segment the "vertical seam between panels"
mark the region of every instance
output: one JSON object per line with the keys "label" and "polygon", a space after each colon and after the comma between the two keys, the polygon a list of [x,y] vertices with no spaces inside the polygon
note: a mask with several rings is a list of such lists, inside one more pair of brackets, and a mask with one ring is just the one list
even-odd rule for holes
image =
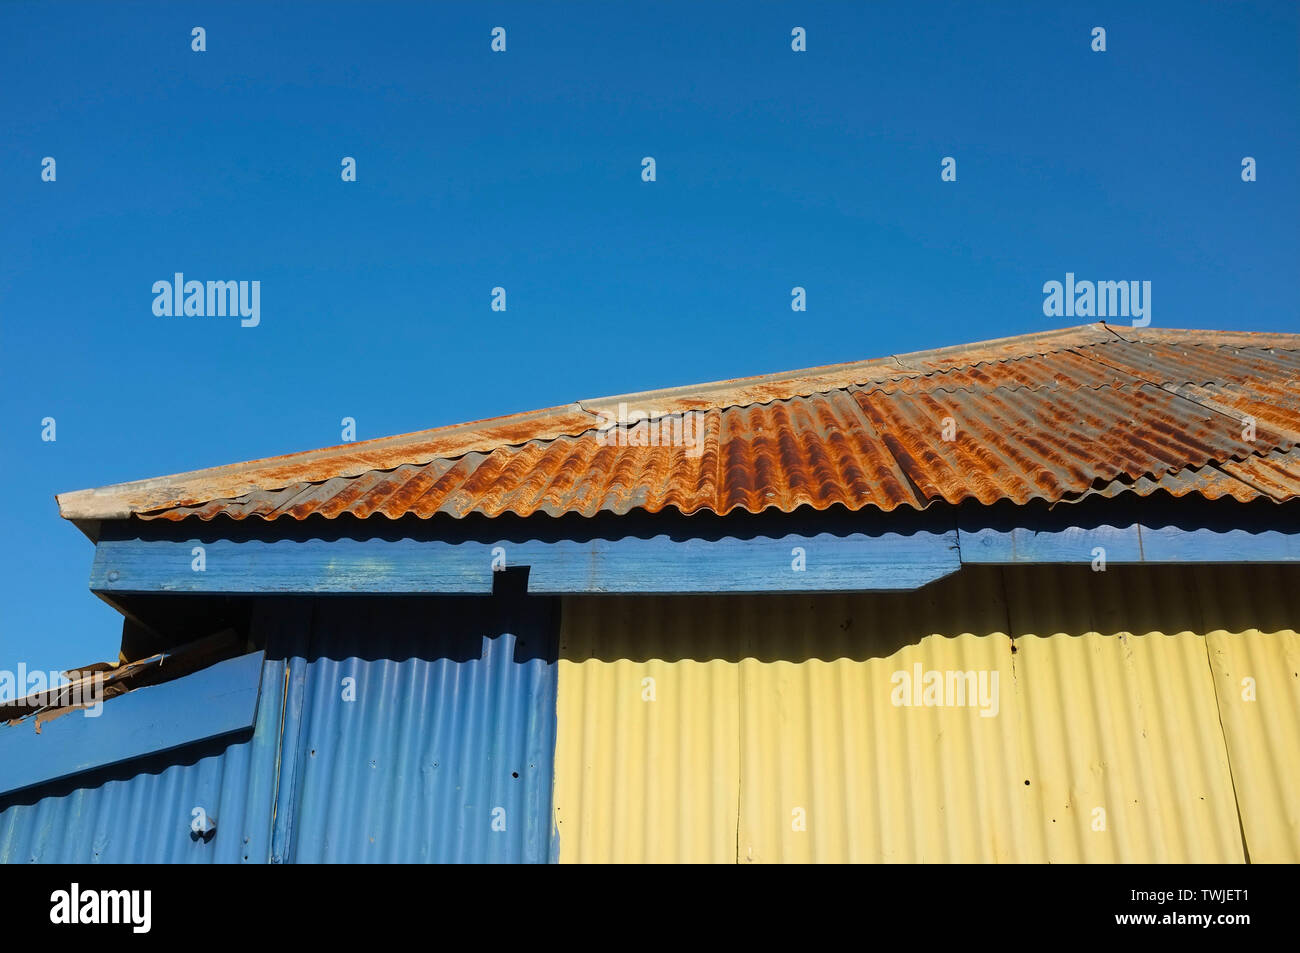
{"label": "vertical seam between panels", "polygon": [[[1012,619],[1012,605],[1006,581],[1006,565],[995,566],[1004,603],[1004,611],[1010,650],[1010,663],[1012,678],[1012,689],[1011,696],[1012,710],[1020,723],[1016,725],[1014,741],[1018,772],[1024,774],[1029,770],[1029,749],[1025,739],[1030,728],[1028,724],[1030,708],[1026,703],[1020,711],[1020,689],[1016,664],[1017,648],[1015,630]],[[1014,847],[1018,855],[1012,858],[1012,862],[1023,862],[1027,854],[1019,852],[1028,851],[1032,838],[1032,832],[1022,827]],[[1029,817],[1037,817],[1033,810],[1017,810],[1014,798],[1009,806],[1020,824],[1027,826]],[[1033,823],[1042,823],[1037,819]]]}
{"label": "vertical seam between panels", "polygon": [[552,714],[554,718],[551,743],[551,766],[549,828],[550,842],[548,846],[545,864],[559,864],[560,838],[558,827],[558,808],[556,800],[556,793],[559,765],[558,756],[558,746],[560,730],[559,705],[559,689],[560,661],[562,648],[565,601],[570,598],[566,593],[556,597],[552,638],[553,642],[554,658]]}
{"label": "vertical seam between panels", "polygon": [[[1210,633],[1206,631],[1201,635],[1204,642],[1206,661],[1210,674],[1212,687],[1214,692],[1215,706],[1220,735],[1223,742],[1225,759],[1227,764],[1244,860],[1247,865],[1251,863],[1249,848],[1245,830],[1240,797],[1237,790],[1237,782],[1232,762],[1231,748],[1223,720],[1223,710],[1220,702],[1219,691],[1210,648]],[[1207,629],[1204,612],[1202,608],[1202,628]]]}
{"label": "vertical seam between panels", "polygon": [[[736,633],[735,652],[736,663],[738,716],[737,721],[738,744],[737,753],[736,845],[736,864],[744,863],[745,859],[741,852],[744,799],[745,758],[746,748],[748,681],[746,658],[752,656],[756,667],[759,663],[753,648],[753,628],[742,624]],[[743,619],[752,619],[754,614],[738,614]],[[762,739],[758,745],[758,756],[762,758]]]}
{"label": "vertical seam between panels", "polygon": [[282,697],[276,744],[275,765],[275,775],[271,803],[270,828],[269,833],[267,862],[274,862],[275,858],[274,844],[279,795],[282,771],[283,745],[286,711],[290,679],[290,659],[285,659],[284,674],[282,685]]}
{"label": "vertical seam between panels", "polygon": [[[295,713],[295,743],[286,793],[287,801],[287,813],[283,829],[283,842],[280,846],[279,863],[292,863],[294,839],[295,802],[297,798],[301,756],[301,740],[304,724],[303,713],[308,687],[305,681],[310,670],[309,658],[312,646],[316,641],[316,619],[317,599],[313,598],[307,601],[307,611],[300,615],[290,610],[289,619],[302,619],[305,628],[300,641],[303,664],[303,677],[302,695],[299,699]],[[285,728],[285,718],[289,710],[288,701],[293,682],[291,676],[292,652],[287,652],[286,665],[285,697],[281,725],[276,788],[276,798],[273,804],[273,816],[271,853],[273,862],[276,856],[276,825],[274,818],[278,812],[281,783],[284,773],[283,751]]]}

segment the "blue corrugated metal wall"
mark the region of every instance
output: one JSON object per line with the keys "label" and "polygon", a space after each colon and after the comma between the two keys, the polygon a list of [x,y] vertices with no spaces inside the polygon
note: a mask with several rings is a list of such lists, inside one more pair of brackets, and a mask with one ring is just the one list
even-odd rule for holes
{"label": "blue corrugated metal wall", "polygon": [[289,735],[295,728],[293,792],[280,792],[288,829],[282,834],[277,821],[277,854],[286,861],[397,862],[544,862],[550,859],[556,677],[557,605],[539,598],[495,598],[486,614],[482,599],[317,600],[303,684],[292,688],[286,723],[286,762],[290,755]]}
{"label": "blue corrugated metal wall", "polygon": [[[208,741],[144,759],[140,759],[33,788],[0,799],[0,863],[139,863],[267,862],[270,856],[271,826],[285,662],[268,656],[264,664],[256,724],[251,731]],[[217,834],[209,843],[190,837],[193,808],[200,807],[217,822]],[[27,724],[2,730],[32,730]],[[109,700],[103,717],[111,717]]]}
{"label": "blue corrugated metal wall", "polygon": [[[0,799],[0,862],[548,861],[553,853],[551,804],[555,731],[557,603],[535,597],[276,600],[259,605],[254,625],[268,646],[255,730],[87,774]],[[208,843],[190,838],[191,811],[198,805],[217,819],[217,835]]]}

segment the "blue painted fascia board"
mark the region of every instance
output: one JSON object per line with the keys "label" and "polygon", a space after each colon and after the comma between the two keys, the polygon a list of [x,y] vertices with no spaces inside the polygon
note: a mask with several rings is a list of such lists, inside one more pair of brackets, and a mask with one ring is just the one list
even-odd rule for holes
{"label": "blue painted fascia board", "polygon": [[[104,525],[91,574],[91,589],[108,597],[138,593],[242,594],[401,593],[487,594],[493,590],[494,569],[527,567],[531,594],[630,593],[659,594],[912,590],[958,570],[964,564],[1089,563],[1103,547],[1107,564],[1209,562],[1287,562],[1300,560],[1300,509],[1288,505],[1099,499],[1055,506],[934,507],[926,511],[852,512],[839,508],[823,512],[713,515],[645,514],[583,518],[538,518],[273,521],[130,521]],[[203,570],[195,569],[200,547]]]}
{"label": "blue painted fascia board", "polygon": [[429,527],[424,521],[382,525],[266,525],[253,527],[171,524],[162,528],[139,524],[105,530],[95,551],[90,588],[107,596],[137,593],[418,593],[485,594],[493,592],[494,569],[528,567],[528,593],[696,593],[821,592],[916,589],[959,569],[956,526],[923,519],[895,530],[882,528],[878,520],[859,520],[860,525],[806,519],[754,527],[747,521],[699,521],[687,527],[674,520],[647,526],[631,518],[626,523],[556,527],[554,519],[527,533],[504,533],[499,525]]}
{"label": "blue painted fascia board", "polygon": [[1103,551],[1107,565],[1195,563],[1282,563],[1300,561],[1300,507],[1267,503],[1244,504],[1182,500],[1142,500],[1136,501],[1093,500],[1036,511],[1018,511],[999,508],[963,511],[958,520],[959,545],[963,564],[1091,563]]}
{"label": "blue painted fascia board", "polygon": [[0,795],[253,727],[256,716],[264,653],[260,651],[223,661],[173,681],[138,689],[104,701],[96,717],[78,709],[42,723],[38,733],[35,716],[0,728]]}

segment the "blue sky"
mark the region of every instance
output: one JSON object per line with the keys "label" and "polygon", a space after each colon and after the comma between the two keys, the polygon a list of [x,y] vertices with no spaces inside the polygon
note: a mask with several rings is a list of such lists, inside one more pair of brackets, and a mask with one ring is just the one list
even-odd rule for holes
{"label": "blue sky", "polygon": [[[87,591],[92,545],[57,514],[54,493],[340,443],[340,419],[355,417],[359,440],[623,392],[833,363],[1079,323],[1044,317],[1042,283],[1054,279],[1151,280],[1154,326],[1300,331],[1296,278],[1300,259],[1300,3],[680,3],[0,4],[0,439],[7,505],[0,559],[0,666],[66,667],[116,655],[121,618]],[[261,325],[243,329],[236,318],[156,317],[151,286],[179,271],[191,279],[261,281]],[[807,313],[790,311],[790,289],[807,288]],[[940,182],[942,157],[957,159],[957,182]],[[357,182],[340,180],[341,157],[357,159]],[[1258,181],[1241,181],[1242,156],[1256,157]],[[490,310],[492,287],[507,288],[507,312]],[[792,27],[807,29],[807,52],[790,50]],[[1093,26],[1107,29],[1107,52],[1091,51]],[[492,27],[506,28],[506,52],[490,51]],[[641,181],[642,157],[656,158],[657,182]],[[206,29],[206,52],[191,51],[192,27]],[[41,441],[43,417],[55,417],[57,441]],[[56,181],[41,181],[43,157],[56,158]]]}

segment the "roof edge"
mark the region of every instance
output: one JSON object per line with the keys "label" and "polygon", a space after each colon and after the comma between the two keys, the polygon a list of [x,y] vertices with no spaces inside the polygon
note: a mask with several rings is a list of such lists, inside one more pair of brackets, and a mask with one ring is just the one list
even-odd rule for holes
{"label": "roof edge", "polygon": [[657,416],[692,410],[723,409],[833,391],[877,380],[927,375],[958,367],[1005,361],[1117,340],[1149,341],[1227,346],[1300,349],[1300,334],[1115,327],[1100,322],[912,352],[872,360],[624,394],[427,430],[57,494],[60,516],[80,525],[90,521],[123,519],[140,512],[237,497],[255,490],[276,490],[296,483],[313,482],[412,465],[541,440],[577,436],[599,427],[624,403]]}

